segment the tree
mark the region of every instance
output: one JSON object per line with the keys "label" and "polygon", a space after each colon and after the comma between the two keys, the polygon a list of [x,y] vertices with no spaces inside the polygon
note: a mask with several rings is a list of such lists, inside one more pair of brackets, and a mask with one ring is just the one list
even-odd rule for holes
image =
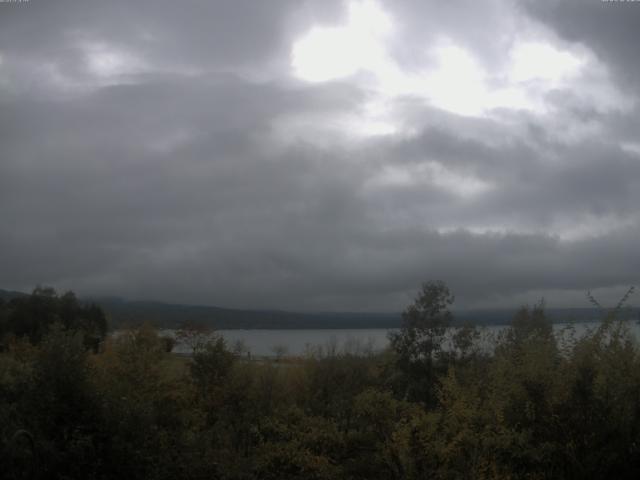
{"label": "tree", "polygon": [[505,339],[509,345],[521,346],[535,341],[548,343],[554,341],[552,324],[545,314],[545,307],[544,300],[542,300],[531,308],[524,306],[520,308],[513,319],[510,327],[505,332]]}
{"label": "tree", "polygon": [[107,332],[107,321],[104,313],[101,308],[94,304],[85,304],[79,301],[74,293],[70,291],[60,295],[51,287],[36,287],[31,295],[17,297],[10,300],[5,308],[5,333],[10,333],[19,337],[27,337],[32,343],[38,344],[54,324],[60,324],[65,330],[82,333],[83,341],[85,348],[97,351],[98,347],[105,337]]}
{"label": "tree", "polygon": [[57,323],[50,328],[35,351],[32,381],[20,406],[22,418],[25,426],[33,436],[37,447],[39,467],[48,474],[48,478],[93,478],[98,465],[96,444],[97,430],[101,416],[101,402],[96,393],[93,383],[94,372],[85,346],[82,332],[66,329],[61,324]]}
{"label": "tree", "polygon": [[430,404],[436,402],[435,385],[437,374],[437,368],[441,364],[443,343],[447,329],[450,327],[453,317],[448,307],[454,302],[454,296],[443,281],[432,281],[423,283],[419,292],[413,303],[406,308],[402,315],[403,324],[399,332],[393,332],[389,335],[391,346],[396,355],[396,362],[398,369],[403,375],[402,387],[405,391],[405,396]]}
{"label": "tree", "polygon": [[194,381],[201,391],[205,393],[213,387],[217,387],[221,386],[228,376],[234,363],[236,358],[234,354],[228,350],[224,338],[220,336],[215,336],[196,350],[194,352],[190,366],[191,375]]}
{"label": "tree", "polygon": [[185,321],[176,332],[176,339],[179,344],[189,348],[194,356],[199,351],[206,348],[208,344],[212,339],[215,340],[214,330],[206,325],[197,322]]}
{"label": "tree", "polygon": [[8,324],[7,326],[8,318],[8,314],[7,305],[3,298],[0,297],[0,353],[5,347],[3,337],[7,333],[8,329]]}
{"label": "tree", "polygon": [[271,347],[271,352],[274,354],[276,362],[280,362],[288,353],[288,348],[286,345],[278,344]]}

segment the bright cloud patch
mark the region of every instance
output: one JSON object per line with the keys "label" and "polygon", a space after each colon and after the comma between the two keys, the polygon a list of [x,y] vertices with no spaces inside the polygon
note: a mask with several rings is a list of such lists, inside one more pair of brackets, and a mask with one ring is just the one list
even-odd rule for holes
{"label": "bright cloud patch", "polygon": [[88,71],[100,79],[108,79],[124,75],[139,73],[143,70],[144,66],[143,62],[130,53],[119,50],[109,45],[102,43],[91,43],[83,46]]}
{"label": "bright cloud patch", "polygon": [[429,161],[414,167],[402,168],[394,166],[387,166],[381,170],[367,182],[366,186],[371,189],[382,188],[398,188],[422,186],[426,188],[430,186],[443,190],[458,197],[465,198],[473,197],[491,190],[492,186],[483,180],[470,175],[465,175],[454,171],[437,162]]}
{"label": "bright cloud patch", "polygon": [[306,35],[294,44],[292,51],[292,64],[295,75],[304,80],[314,82],[322,82],[350,76],[362,69],[369,70],[375,70],[377,65],[382,61],[383,51],[382,37],[391,30],[391,23],[389,19],[376,3],[369,2],[353,3],[349,4],[349,17],[346,25],[338,27],[315,27]]}
{"label": "bright cloud patch", "polygon": [[548,44],[537,42],[528,42],[517,45],[511,52],[510,78],[516,82],[524,82],[538,80],[556,82],[569,77],[577,75],[587,61],[567,51],[559,50]]}
{"label": "bright cloud patch", "polygon": [[632,142],[626,142],[620,145],[620,146],[623,151],[636,155],[640,155],[640,143]]}
{"label": "bright cloud patch", "polygon": [[490,190],[491,186],[486,182],[480,179],[467,175],[463,175],[446,168],[442,164],[435,162],[430,162],[424,165],[424,174],[434,185],[461,197],[468,197],[475,196]]}
{"label": "bright cloud patch", "polygon": [[[418,97],[443,110],[464,116],[478,117],[491,115],[497,109],[524,110],[539,114],[548,113],[554,109],[546,95],[558,88],[569,88],[575,81],[588,86],[591,97],[612,91],[606,74],[598,74],[598,65],[594,57],[586,52],[574,51],[558,46],[550,40],[518,38],[518,33],[514,32],[513,47],[504,54],[505,61],[498,65],[486,65],[470,50],[457,43],[455,38],[436,36],[422,47],[416,44],[416,52],[424,51],[432,60],[431,64],[409,70],[402,67],[389,49],[392,40],[403,32],[393,28],[394,19],[377,4],[370,2],[351,2],[346,24],[332,27],[316,26],[294,44],[291,53],[291,70],[297,78],[314,83],[343,79],[357,83],[362,81],[354,75],[366,72],[366,87],[385,100],[406,96]],[[378,121],[361,114],[362,121],[372,124]],[[598,99],[598,105],[607,103],[602,99]]]}

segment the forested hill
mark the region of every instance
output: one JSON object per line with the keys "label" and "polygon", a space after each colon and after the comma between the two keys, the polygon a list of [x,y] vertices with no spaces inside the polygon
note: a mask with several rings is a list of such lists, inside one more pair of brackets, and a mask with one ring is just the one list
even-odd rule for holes
{"label": "forested hill", "polygon": [[3,300],[8,301],[14,298],[22,297],[28,295],[25,293],[16,291],[4,290],[0,289],[0,299]]}
{"label": "forested hill", "polygon": [[161,328],[173,328],[179,326],[184,321],[205,324],[217,329],[306,329],[367,328],[393,328],[400,325],[400,313],[306,313],[271,310],[254,310],[232,309],[209,306],[186,305],[155,302],[129,301],[114,299],[95,299],[94,301],[104,309],[114,327],[149,322]]}
{"label": "forested hill", "polygon": [[[282,329],[397,328],[401,323],[401,313],[374,313],[334,312],[308,313],[268,310],[251,310],[233,309],[208,306],[187,305],[145,301],[129,301],[117,298],[94,298],[85,300],[93,302],[102,307],[107,314],[111,328],[136,325],[148,322],[160,328],[175,328],[185,321],[205,324],[217,329]],[[477,325],[502,325],[510,323],[517,309],[495,309],[493,310],[476,310],[454,311],[454,323],[471,323]],[[548,317],[554,322],[579,321],[590,321],[600,319],[600,312],[591,308],[552,308],[546,310]],[[0,298],[6,300],[25,295],[21,292],[0,290]],[[636,307],[627,311],[627,315],[633,318],[639,318],[640,312]]]}

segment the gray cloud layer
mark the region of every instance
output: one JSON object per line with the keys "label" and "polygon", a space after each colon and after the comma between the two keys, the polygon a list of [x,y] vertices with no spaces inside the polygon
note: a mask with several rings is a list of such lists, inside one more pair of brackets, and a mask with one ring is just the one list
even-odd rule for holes
{"label": "gray cloud layer", "polygon": [[[542,85],[535,77],[517,86],[546,106],[542,110],[503,106],[464,116],[411,90],[381,97],[367,71],[317,84],[296,79],[289,64],[292,45],[314,26],[340,25],[347,21],[348,6],[339,2],[72,2],[32,2],[0,5],[0,287],[22,289],[43,283],[96,295],[115,295],[242,307],[269,307],[310,310],[393,310],[403,307],[420,281],[439,278],[449,282],[463,305],[510,305],[546,295],[553,304],[574,304],[586,289],[601,289],[604,300],[612,301],[638,279],[640,152],[637,98],[640,72],[633,48],[640,39],[633,26],[640,6],[582,2],[516,3],[506,0],[481,3],[389,2],[381,6],[395,22],[394,35],[385,41],[389,54],[404,73],[437,64],[431,46],[446,40],[467,51],[487,72],[504,71],[509,50],[527,33],[527,39],[586,56],[590,62],[577,78]],[[383,135],[363,134],[357,128],[367,123],[367,104],[383,101],[394,130]],[[506,76],[492,74],[487,85],[504,85]]]}

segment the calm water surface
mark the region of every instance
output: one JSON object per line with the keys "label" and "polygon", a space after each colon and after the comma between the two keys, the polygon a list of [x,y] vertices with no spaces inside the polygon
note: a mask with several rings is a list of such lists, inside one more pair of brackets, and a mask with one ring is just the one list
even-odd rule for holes
{"label": "calm water surface", "polygon": [[[303,355],[319,348],[325,349],[347,350],[354,352],[378,351],[383,349],[389,344],[388,333],[396,329],[298,329],[268,330],[252,329],[250,330],[217,330],[225,339],[230,349],[240,342],[253,356],[298,355]],[[484,342],[488,345],[506,326],[501,325],[481,327]],[[588,330],[597,327],[597,322],[571,324],[577,338],[582,335]],[[567,328],[570,324],[554,324],[554,330],[560,340],[569,338],[570,334]],[[635,322],[629,322],[629,327],[636,338],[640,338],[640,326]],[[189,353],[189,347],[178,344],[174,351],[178,353]],[[173,335],[174,330],[164,330],[163,334]]]}

